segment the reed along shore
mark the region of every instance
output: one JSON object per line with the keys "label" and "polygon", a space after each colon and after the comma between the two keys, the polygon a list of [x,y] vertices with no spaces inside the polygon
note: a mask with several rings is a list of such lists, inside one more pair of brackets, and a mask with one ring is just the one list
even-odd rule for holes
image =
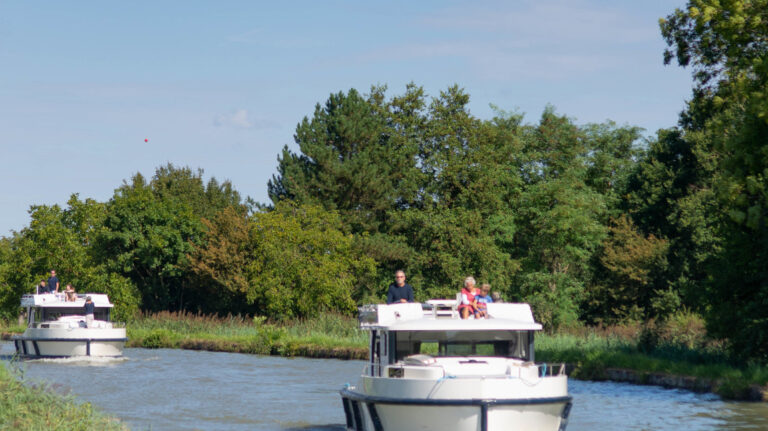
{"label": "reed along shore", "polygon": [[117,419],[105,415],[98,411],[89,403],[80,403],[74,397],[58,394],[43,383],[23,381],[14,370],[13,365],[0,364],[0,429],[17,430],[51,430],[74,431],[121,431],[129,429]]}

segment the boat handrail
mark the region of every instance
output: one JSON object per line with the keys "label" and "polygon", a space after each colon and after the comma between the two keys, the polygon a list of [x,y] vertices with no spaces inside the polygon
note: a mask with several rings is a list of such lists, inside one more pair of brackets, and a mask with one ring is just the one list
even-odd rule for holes
{"label": "boat handrail", "polygon": [[381,371],[384,367],[380,364],[372,364],[370,363],[363,367],[363,375],[368,376],[382,376]]}
{"label": "boat handrail", "polygon": [[[537,374],[539,378],[558,377],[566,375],[566,363],[529,363],[537,368]],[[400,367],[419,367],[425,365],[408,364],[404,363],[392,364],[373,364],[369,363],[364,366],[362,375],[378,377],[383,375],[381,371],[386,367],[392,365],[396,365]],[[505,374],[496,374],[484,375],[483,378],[523,378],[521,372],[521,367],[515,367],[518,369],[517,376],[512,376],[509,368]],[[458,375],[446,375],[445,378],[477,378],[477,375],[470,375],[466,376]],[[439,364],[434,363],[430,366],[443,366]]]}
{"label": "boat handrail", "polygon": [[539,377],[555,377],[563,375],[566,375],[566,363],[554,363],[550,364],[546,363],[538,363],[537,366],[539,370]]}
{"label": "boat handrail", "polygon": [[[73,323],[86,323],[84,318],[81,320],[77,320],[73,319],[69,320],[62,320],[42,321],[32,322],[27,325],[27,328],[47,328],[52,327],[49,325],[65,325]],[[126,328],[126,322],[112,321],[107,321],[99,320],[95,322],[103,322],[109,324],[109,328],[113,329],[122,328]]]}

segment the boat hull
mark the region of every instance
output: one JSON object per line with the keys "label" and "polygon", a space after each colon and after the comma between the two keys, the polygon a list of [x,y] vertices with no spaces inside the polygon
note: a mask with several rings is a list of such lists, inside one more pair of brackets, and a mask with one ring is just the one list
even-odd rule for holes
{"label": "boat hull", "polygon": [[348,389],[341,391],[348,430],[361,431],[400,430],[406,431],[413,430],[489,431],[512,430],[551,431],[565,430],[572,400],[570,396],[546,398],[482,399],[433,399],[393,398],[370,396]]}
{"label": "boat hull", "polygon": [[45,357],[61,357],[82,356],[105,357],[122,357],[124,346],[127,340],[125,328],[98,328],[52,329],[30,328],[23,335],[12,338],[18,355],[26,358]]}

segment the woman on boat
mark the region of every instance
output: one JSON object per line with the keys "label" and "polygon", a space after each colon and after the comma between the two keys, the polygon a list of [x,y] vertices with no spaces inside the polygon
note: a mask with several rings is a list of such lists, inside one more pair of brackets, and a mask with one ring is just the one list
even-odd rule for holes
{"label": "woman on boat", "polygon": [[72,286],[71,284],[67,284],[65,292],[66,296],[66,301],[70,302],[74,302],[76,299],[76,294],[75,290]]}
{"label": "woman on boat", "polygon": [[475,315],[478,309],[475,294],[475,288],[476,280],[471,276],[465,278],[464,282],[464,286],[461,291],[461,297],[458,309],[462,319],[466,319],[471,315]]}

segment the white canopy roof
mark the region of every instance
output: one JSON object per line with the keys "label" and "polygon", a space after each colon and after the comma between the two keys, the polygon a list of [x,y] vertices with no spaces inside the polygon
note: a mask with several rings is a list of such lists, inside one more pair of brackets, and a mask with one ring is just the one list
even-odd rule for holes
{"label": "white canopy roof", "polygon": [[456,317],[436,317],[430,312],[425,313],[422,304],[414,303],[402,303],[398,304],[377,304],[360,307],[360,324],[363,329],[384,329],[392,331],[477,331],[500,330],[542,330],[541,324],[535,322],[530,306],[524,303],[495,303],[487,304],[490,317],[486,319],[471,319],[463,320]]}
{"label": "white canopy roof", "polygon": [[482,331],[505,330],[542,330],[541,324],[532,322],[523,322],[516,320],[491,318],[487,319],[469,319],[465,320],[452,318],[441,319],[425,318],[424,319],[396,322],[385,328],[391,331]]}
{"label": "white canopy roof", "polygon": [[46,294],[26,294],[21,297],[21,307],[28,307],[63,308],[73,308],[84,307],[86,296],[90,296],[93,303],[96,308],[112,308],[114,305],[109,302],[108,295],[99,293],[93,293],[79,294],[75,301],[65,301],[65,297],[63,293],[55,294],[48,293]]}

